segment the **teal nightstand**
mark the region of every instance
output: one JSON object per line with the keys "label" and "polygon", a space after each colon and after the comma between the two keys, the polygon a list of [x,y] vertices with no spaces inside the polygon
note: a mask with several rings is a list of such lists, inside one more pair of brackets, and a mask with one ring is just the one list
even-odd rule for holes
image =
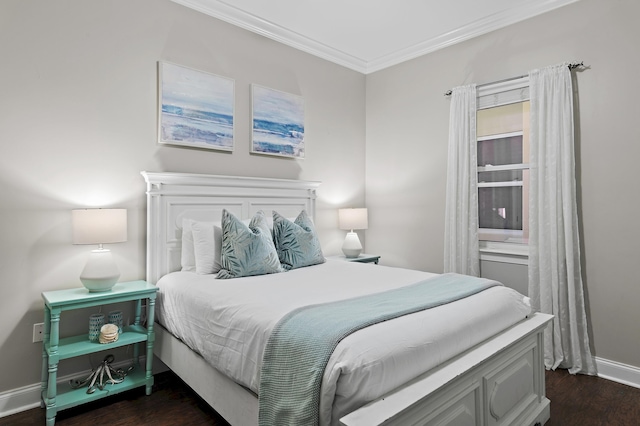
{"label": "teal nightstand", "polygon": [[[146,386],[146,394],[151,395],[153,382],[152,367],[154,334],[153,329],[155,302],[157,287],[144,281],[133,281],[116,284],[111,291],[91,293],[84,287],[58,291],[42,292],[45,305],[42,376],[42,399],[46,412],[46,426],[54,426],[57,411],[69,408],[141,386]],[[91,394],[87,394],[87,388],[72,389],[69,385],[61,385],[59,390],[56,382],[58,365],[60,360],[109,350],[127,345],[134,345],[133,355],[136,368],[129,372],[122,383],[108,386]],[[124,328],[116,342],[105,344],[89,341],[88,334],[63,338],[59,337],[59,323],[63,311],[99,306],[128,301],[136,301],[134,324]],[[138,344],[146,341],[146,367],[143,371],[139,365],[139,351]],[[147,316],[147,329],[140,324],[143,299],[148,299]]]}

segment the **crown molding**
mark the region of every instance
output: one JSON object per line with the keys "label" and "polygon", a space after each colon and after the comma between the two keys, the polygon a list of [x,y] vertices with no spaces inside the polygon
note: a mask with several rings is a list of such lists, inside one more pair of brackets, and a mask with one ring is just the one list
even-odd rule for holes
{"label": "crown molding", "polygon": [[243,11],[219,0],[171,0],[174,2],[260,35],[364,74],[369,74],[473,38],[578,1],[580,0],[531,0],[528,4],[488,16],[456,29],[420,43],[375,59],[368,61],[349,54],[309,38],[303,35]]}
{"label": "crown molding", "polygon": [[533,1],[524,6],[507,10],[488,16],[456,29],[412,46],[370,61],[366,65],[366,74],[381,70],[418,57],[488,33],[553,10],[580,0],[545,0],[543,1]]}
{"label": "crown molding", "polygon": [[241,10],[217,0],[171,0],[174,2],[216,18],[252,32],[326,60],[333,62],[361,73],[367,73],[367,61],[348,54],[318,42],[305,36]]}

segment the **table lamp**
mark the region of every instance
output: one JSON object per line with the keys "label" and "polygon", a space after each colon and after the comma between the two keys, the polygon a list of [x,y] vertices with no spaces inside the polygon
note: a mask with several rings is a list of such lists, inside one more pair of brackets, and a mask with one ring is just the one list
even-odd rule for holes
{"label": "table lamp", "polygon": [[73,209],[72,214],[73,244],[99,244],[98,249],[92,250],[89,255],[88,260],[80,276],[81,283],[91,292],[110,291],[120,277],[120,273],[114,261],[110,250],[103,248],[103,244],[123,242],[127,241],[127,218],[126,209]]}
{"label": "table lamp", "polygon": [[345,209],[339,209],[339,227],[343,230],[349,230],[342,247],[343,252],[347,258],[354,258],[359,256],[362,250],[362,246],[357,234],[353,230],[368,229],[368,221],[367,208],[347,208]]}

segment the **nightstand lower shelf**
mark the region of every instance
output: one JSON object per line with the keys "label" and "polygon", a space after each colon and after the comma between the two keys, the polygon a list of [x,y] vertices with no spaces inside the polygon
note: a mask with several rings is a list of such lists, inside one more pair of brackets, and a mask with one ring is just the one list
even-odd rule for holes
{"label": "nightstand lower shelf", "polygon": [[[55,398],[55,406],[58,411],[70,408],[129,390],[142,386],[146,386],[150,388],[153,385],[154,379],[152,375],[147,379],[145,370],[136,366],[131,372],[129,372],[122,383],[114,384],[107,384],[103,390],[97,389],[93,394],[87,394],[87,386],[76,389],[72,389],[69,383],[58,384],[58,392]],[[43,395],[43,400],[46,400],[46,395]]]}

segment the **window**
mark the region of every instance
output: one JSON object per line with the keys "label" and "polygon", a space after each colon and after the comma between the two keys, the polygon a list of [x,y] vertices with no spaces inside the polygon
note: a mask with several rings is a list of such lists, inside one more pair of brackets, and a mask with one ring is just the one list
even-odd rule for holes
{"label": "window", "polygon": [[477,111],[477,131],[478,211],[479,237],[480,241],[488,241],[521,244],[528,244],[528,201],[529,179],[529,101],[521,101],[493,107],[486,107]]}

